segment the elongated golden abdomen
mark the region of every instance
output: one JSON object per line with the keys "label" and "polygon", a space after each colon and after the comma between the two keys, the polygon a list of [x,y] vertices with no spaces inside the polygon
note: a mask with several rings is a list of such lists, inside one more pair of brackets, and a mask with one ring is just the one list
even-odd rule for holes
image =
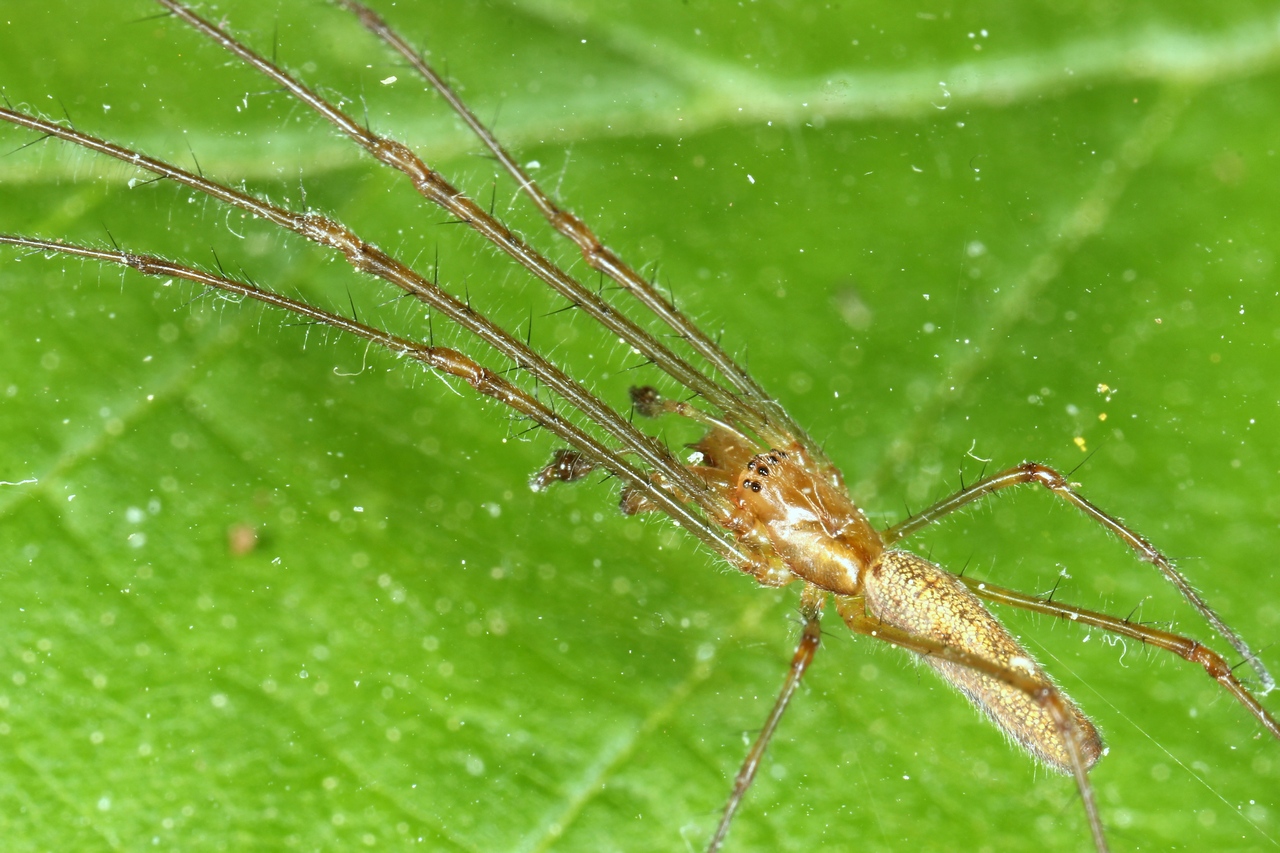
{"label": "elongated golden abdomen", "polygon": [[[957,578],[912,553],[886,550],[865,573],[865,598],[868,611],[880,620],[915,635],[946,644],[1027,675],[1040,683],[1051,683],[1048,676],[1011,634]],[[951,662],[925,657],[925,661],[987,714],[1008,736],[1038,759],[1059,772],[1071,774],[1070,760],[1064,743],[1049,712],[1026,693],[989,676]],[[1086,767],[1091,767],[1103,752],[1098,730],[1069,698],[1062,696],[1077,727],[1080,748]]]}

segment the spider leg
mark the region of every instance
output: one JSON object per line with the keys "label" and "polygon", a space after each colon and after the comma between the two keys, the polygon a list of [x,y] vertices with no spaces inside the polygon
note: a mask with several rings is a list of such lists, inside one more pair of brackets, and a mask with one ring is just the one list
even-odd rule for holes
{"label": "spider leg", "polygon": [[735,778],[733,787],[716,830],[707,848],[707,853],[716,853],[722,846],[734,816],[755,777],[764,754],[793,696],[816,653],[820,642],[820,618],[826,593],[817,587],[806,584],[802,593],[801,612],[804,618],[803,630],[782,688],[760,732],[752,745]]}
{"label": "spider leg", "polygon": [[1218,654],[1195,640],[1176,634],[1152,628],[1106,614],[1045,600],[969,578],[959,578],[969,589],[981,598],[993,602],[1044,614],[1090,626],[1139,641],[1143,643],[1172,653],[1188,661],[1202,665],[1207,674],[1221,685],[1252,713],[1273,736],[1280,739],[1280,725],[1235,676],[1229,664]]}
{"label": "spider leg", "polygon": [[708,399],[731,420],[739,420],[772,444],[785,444],[794,438],[807,448],[811,456],[825,467],[831,467],[821,448],[750,375],[668,297],[608,248],[581,218],[557,204],[506,149],[438,72],[425,61],[424,56],[374,12],[358,0],[338,0],[339,4],[355,15],[363,26],[404,58],[443,98],[503,167],[550,225],[578,247],[588,265],[611,278],[675,332],[691,349],[701,355],[730,386],[723,390],[706,375],[706,385],[684,383]]}
{"label": "spider leg", "polygon": [[1262,682],[1259,694],[1265,696],[1275,688],[1276,681],[1262,662],[1243,639],[1220,617],[1191,585],[1187,578],[1175,567],[1170,559],[1117,517],[1104,511],[1082,496],[1065,476],[1050,467],[1034,462],[1023,463],[973,483],[914,516],[881,532],[886,546],[890,546],[923,528],[991,494],[1007,488],[1024,485],[1040,485],[1078,509],[1089,518],[1116,536],[1138,554],[1140,558],[1156,567],[1201,614],[1212,626],[1253,668]]}
{"label": "spider leg", "polygon": [[1069,703],[1060,690],[1050,682],[1037,679],[1024,672],[1007,667],[954,646],[912,633],[882,621],[867,612],[865,601],[862,597],[836,597],[837,610],[853,632],[914,652],[922,656],[937,659],[968,668],[1005,684],[1025,694],[1048,713],[1063,743],[1071,773],[1074,778],[1084,806],[1097,853],[1108,853],[1109,849],[1083,752],[1083,739],[1073,720]]}

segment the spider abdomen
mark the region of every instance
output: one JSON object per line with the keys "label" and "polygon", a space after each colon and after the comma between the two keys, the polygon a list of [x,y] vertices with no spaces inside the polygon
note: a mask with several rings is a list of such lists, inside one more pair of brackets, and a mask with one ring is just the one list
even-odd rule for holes
{"label": "spider abdomen", "polygon": [[[912,553],[889,549],[864,573],[865,604],[872,615],[891,626],[963,651],[1019,673],[1046,685],[1053,683],[1032,657],[967,587],[955,577]],[[924,661],[966,696],[1018,745],[1059,773],[1072,773],[1068,750],[1049,710],[1025,691],[961,664],[925,655]],[[1069,698],[1059,691],[1076,734],[1076,743],[1087,769],[1102,755],[1103,745],[1096,727]]]}

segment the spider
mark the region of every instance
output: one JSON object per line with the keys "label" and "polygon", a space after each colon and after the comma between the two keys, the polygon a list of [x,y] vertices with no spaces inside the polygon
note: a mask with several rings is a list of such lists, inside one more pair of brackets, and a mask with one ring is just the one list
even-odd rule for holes
{"label": "spider", "polygon": [[[370,574],[371,589],[375,589],[387,590],[387,596],[393,599],[397,596],[397,593],[401,594],[402,598],[408,598],[408,592],[397,585],[402,582],[396,576],[391,573],[379,573],[377,574]],[[409,686],[402,686],[397,679],[397,675],[403,675],[403,671],[408,671],[408,667],[404,667],[404,670],[395,675],[391,675],[394,670],[390,669],[387,670],[388,673],[385,677],[385,684],[381,690],[380,695],[381,701],[388,703],[392,703],[392,698],[388,697],[384,694],[388,690],[392,690],[392,693],[396,693],[396,690],[401,690],[403,692],[413,693],[413,689],[416,686],[411,683],[405,683]],[[210,612],[211,616],[210,619],[217,625],[225,627],[220,621],[220,616],[214,611],[218,611],[219,603],[216,599],[216,596],[199,596],[201,597],[192,596],[192,598],[196,598],[197,603],[196,608],[196,612]],[[343,777],[337,776],[325,776],[321,787],[328,792],[332,792],[332,790],[338,790],[343,789],[344,781]],[[212,707],[219,708],[232,707],[236,706],[236,702],[233,702],[234,694],[232,694],[232,699],[228,699],[228,693],[222,692],[224,693],[213,693],[214,697],[223,697],[223,704],[219,706],[218,702],[212,702]],[[101,427],[105,435],[110,435],[117,434],[112,431],[120,427],[114,427],[113,422],[113,415],[105,415],[100,417],[104,423],[104,427]],[[332,660],[332,652],[325,652],[325,654],[329,654],[330,657],[324,657],[319,654],[312,656],[312,661],[311,666],[318,670],[324,670],[324,665],[323,661],[316,663],[315,661],[317,657],[323,657],[323,660]],[[492,616],[490,616],[486,630],[492,631],[493,634],[498,635],[504,635],[497,630],[498,620],[494,620]],[[465,763],[467,774],[470,774],[470,770],[474,770],[475,766],[471,761],[470,758],[463,758],[463,760],[454,762],[455,763]],[[390,738],[392,731],[397,731],[397,736],[401,736],[402,739],[405,734],[394,725],[392,726],[385,727],[385,731],[387,731],[387,738]],[[298,699],[298,694],[294,693],[289,694],[289,699],[296,704],[292,704],[288,707],[302,707],[302,703]],[[356,357],[357,363],[351,367],[352,372],[360,369],[360,351],[352,352]],[[311,194],[313,200],[317,192],[322,192],[314,186],[308,184],[307,189]],[[387,715],[394,712],[393,708],[378,707],[378,712]],[[469,721],[465,720],[454,720],[453,723],[461,727],[469,722],[474,726],[474,720]],[[621,579],[629,582],[627,583],[636,584],[642,582],[638,580],[629,580],[623,576],[618,576],[618,578],[614,578],[614,582]],[[357,772],[358,768],[358,762],[351,762],[356,767],[348,767],[348,770],[351,770],[353,776],[358,776]],[[148,575],[148,578],[140,578],[142,579],[137,581],[139,589],[147,587],[147,584],[142,582],[151,578]],[[475,775],[476,779],[483,779],[484,775],[484,769],[482,766]],[[197,445],[200,438],[198,434],[194,436],[187,434],[187,441],[197,441]],[[797,379],[794,385],[798,388],[804,388],[804,379]],[[283,595],[285,612],[288,612],[288,594]],[[361,400],[362,405],[362,409],[366,409],[370,405],[370,401],[365,400]],[[562,565],[559,569],[559,576],[563,577],[567,570]],[[809,766],[805,771],[812,775],[815,772],[815,768]],[[627,584],[620,584],[614,583],[612,588],[617,589],[625,586]],[[128,425],[133,422],[118,418],[118,420],[125,421],[124,427],[128,429]],[[274,690],[270,690],[269,694],[274,695],[279,692],[279,687]],[[263,276],[260,270],[255,270],[255,275],[260,278]],[[343,519],[335,522],[334,524],[341,524],[350,519]],[[367,564],[364,566],[357,565],[355,569],[367,569]],[[485,733],[493,737],[494,731],[495,730],[491,729]],[[625,681],[629,685],[633,682],[629,675]],[[192,251],[192,245],[182,247],[189,251]],[[571,648],[569,653],[572,661],[572,653],[578,650]],[[443,597],[435,600],[436,605],[439,605],[440,601],[443,601]],[[681,575],[682,584],[686,584],[688,582],[684,579],[684,575]],[[448,252],[445,252],[445,263],[448,263]],[[690,590],[685,589],[684,592],[685,596],[689,596]],[[447,640],[436,638],[436,642],[447,642]],[[406,809],[407,815],[412,815],[412,809]],[[305,434],[301,439],[303,444],[307,441]],[[330,676],[330,680],[334,680],[334,684],[338,676]],[[1053,516],[1058,523],[1062,523],[1058,516]],[[131,538],[132,542],[137,542],[137,540],[131,533]],[[93,676],[93,683],[97,684],[97,676]],[[241,228],[241,224],[233,223],[234,227]],[[117,200],[113,200],[113,204],[119,205],[121,203]],[[849,314],[856,316],[856,310],[852,310]],[[353,453],[353,449],[348,447],[346,452]],[[241,679],[239,686],[244,686],[244,679]],[[330,780],[335,781],[331,789],[329,783]],[[265,244],[270,248],[274,244],[269,242]],[[472,623],[473,625],[475,620],[467,623],[468,629]],[[431,651],[431,649],[422,648],[422,651],[427,652]],[[200,584],[196,583],[195,588],[200,590]],[[554,838],[554,835],[548,835],[543,838]],[[388,583],[383,585],[384,578],[388,579]],[[401,743],[401,740],[393,740],[393,743]],[[207,437],[205,447],[201,450],[207,450]],[[146,533],[142,530],[137,530],[137,533]],[[203,155],[207,163],[208,155]],[[306,596],[298,596],[304,600],[305,602]],[[511,619],[512,615],[509,615],[509,609],[507,619]],[[882,662],[881,666],[887,666],[887,663]],[[741,727],[749,727],[750,724],[745,724]],[[215,339],[215,343],[210,343],[210,346],[214,346],[216,342],[216,337]],[[812,383],[814,379],[810,378],[808,382]],[[444,613],[438,613],[438,616],[444,616]],[[811,802],[809,808],[815,808]],[[765,329],[768,329],[768,325],[763,324]],[[381,704],[376,699],[375,700],[375,704]],[[333,481],[331,480],[326,480],[326,484]],[[269,251],[268,251],[268,256],[274,253]],[[230,346],[228,342],[222,346]],[[562,498],[562,500],[570,500],[570,498]],[[242,425],[242,428],[246,428],[248,425]],[[145,507],[143,507],[147,512],[151,512]],[[502,566],[497,566],[497,569],[502,569]],[[38,640],[35,640],[38,650]],[[92,733],[90,733],[90,738],[92,743]],[[108,611],[104,611],[103,615],[105,616]],[[234,630],[234,625],[233,628],[229,628],[226,630]],[[218,214],[211,214],[211,216],[218,216]],[[1106,767],[1106,763],[1103,763],[1102,767]],[[421,638],[425,640],[432,638],[428,637],[429,638]],[[250,240],[253,240],[253,236],[250,236]],[[480,287],[476,287],[478,293]],[[256,377],[255,379],[260,379],[263,377]],[[233,684],[237,684],[236,683],[233,678]],[[303,693],[302,695],[311,695],[309,694]],[[417,733],[410,733],[411,736]],[[117,224],[114,228],[119,228]],[[179,450],[184,450],[184,448],[179,448]],[[293,604],[297,607],[297,602]],[[855,739],[853,743],[858,743]],[[329,695],[327,692],[323,695]],[[199,150],[196,154],[200,154]],[[171,209],[168,213],[172,213]],[[204,240],[203,236],[200,240]],[[784,301],[782,305],[786,305]],[[173,333],[165,333],[169,335]],[[162,335],[160,339],[164,339]],[[198,403],[198,399],[194,402]],[[102,409],[106,409],[105,405]],[[352,558],[356,558],[354,554]],[[352,570],[348,569],[348,573]],[[644,596],[636,596],[640,598]],[[439,610],[438,606],[435,610]],[[329,634],[333,634],[331,630]],[[312,651],[308,648],[308,652]],[[271,681],[275,679],[267,679]],[[342,826],[346,826],[346,824],[342,824]],[[98,237],[101,237],[100,232]],[[352,831],[350,830],[342,830],[345,831]],[[248,109],[246,105],[246,112]],[[536,333],[536,326],[535,328],[535,335]],[[696,626],[696,619],[694,621]],[[206,602],[208,606],[206,608]],[[678,695],[678,689],[676,694]],[[318,692],[316,695],[320,695]],[[121,383],[123,387],[123,382]]]}

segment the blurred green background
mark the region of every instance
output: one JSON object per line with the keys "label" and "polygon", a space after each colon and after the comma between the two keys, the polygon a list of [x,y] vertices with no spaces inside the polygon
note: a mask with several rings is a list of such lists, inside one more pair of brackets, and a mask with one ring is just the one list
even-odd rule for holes
{"label": "blurred green background", "polygon": [[[738,765],[778,686],[796,636],[795,592],[758,590],[659,520],[621,518],[609,482],[530,494],[524,483],[555,446],[465,390],[283,316],[109,268],[0,251],[0,481],[0,509],[0,832],[7,850],[177,849],[700,850]],[[1088,494],[1164,547],[1232,624],[1279,667],[1279,344],[1280,12],[1275,3],[1147,4],[614,2],[400,3],[379,7],[446,69],[532,171],[739,355],[843,466],[857,499],[885,526],[992,466],[1033,458],[1073,470]],[[533,340],[621,407],[627,386],[661,377],[433,210],[269,84],[146,3],[13,3],[0,14],[0,87],[10,101],[285,202],[328,211],[427,271],[439,254],[441,282],[512,327],[533,317]],[[824,647],[734,827],[729,850],[1005,851],[1090,849],[1074,785],[1031,764],[952,692],[898,653],[855,640],[831,617]],[[1007,621],[1100,725],[1112,751],[1093,774],[1115,850],[1275,850],[1280,832],[1280,745],[1190,664],[1013,612]],[[414,335],[428,333],[422,313],[310,246],[110,161],[0,129],[0,230],[131,247],[229,271]],[[336,8],[307,2],[222,2],[211,12],[374,126],[406,142],[581,274],[583,265],[526,210],[436,98]],[[1045,494],[1011,494],[915,543],[942,565],[1035,594],[1060,584],[1056,598],[1207,636],[1204,625],[1150,569]],[[661,424],[673,444],[691,438],[679,424]],[[436,340],[468,344],[435,322]]]}

